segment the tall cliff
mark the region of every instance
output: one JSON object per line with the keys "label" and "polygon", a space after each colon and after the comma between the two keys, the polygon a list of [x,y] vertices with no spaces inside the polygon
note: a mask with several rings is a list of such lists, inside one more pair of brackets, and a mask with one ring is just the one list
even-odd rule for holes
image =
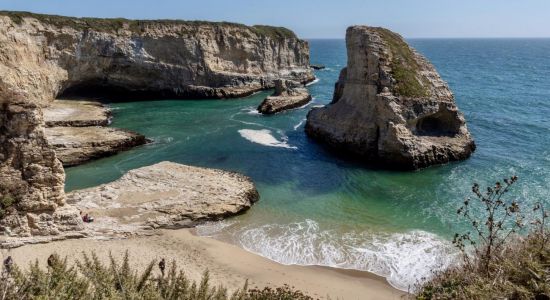
{"label": "tall cliff", "polygon": [[265,26],[250,27],[238,24],[222,23],[174,21],[138,21],[119,19],[74,18],[15,12],[0,12],[0,233],[15,236],[48,235],[83,228],[77,211],[65,205],[63,168],[44,137],[42,109],[50,104],[53,99],[63,93],[82,93],[102,91],[111,95],[117,94],[155,98],[227,98],[243,96],[262,89],[271,88],[277,79],[288,79],[304,82],[312,81],[313,76],[309,68],[309,50],[307,42],[300,40],[290,30]]}
{"label": "tall cliff", "polygon": [[326,107],[313,109],[308,115],[305,129],[309,136],[339,151],[359,157],[365,161],[384,168],[415,169],[467,158],[475,149],[475,144],[469,133],[463,116],[459,111],[455,103],[453,94],[432,65],[412,48],[397,34],[382,28],[362,26],[348,27],[346,37],[348,60],[347,67],[342,70],[339,80],[336,84],[332,103]]}

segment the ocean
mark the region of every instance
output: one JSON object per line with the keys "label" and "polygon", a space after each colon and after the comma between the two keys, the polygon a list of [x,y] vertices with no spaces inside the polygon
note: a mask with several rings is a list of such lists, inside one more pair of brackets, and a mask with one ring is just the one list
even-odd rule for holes
{"label": "ocean", "polygon": [[261,201],[245,214],[224,221],[205,224],[197,228],[197,233],[233,243],[247,250],[285,264],[320,265],[369,271],[385,277],[395,287],[406,290],[436,270],[449,264],[457,254],[450,241],[454,233],[467,230],[468,226],[457,217],[456,210],[465,198],[470,196],[471,185],[476,182],[483,186],[513,175],[520,177],[510,196],[518,199],[526,209],[536,201],[550,202],[550,39],[412,39],[409,43],[431,61],[455,94],[458,106],[464,114],[478,148],[470,159],[414,172],[401,172],[377,170],[334,155],[307,137],[304,132],[306,114],[312,107],[325,105],[331,101],[334,85],[341,68],[346,65],[345,40],[311,40],[311,63],[325,65],[327,69],[315,71],[318,81],[308,86],[314,100],[304,107],[272,116],[262,116],[255,109],[270,92],[262,92],[246,98],[230,100],[170,100],[109,103],[115,116],[112,126],[137,131],[154,140],[151,144],[67,170],[66,191],[97,185],[117,179],[128,170],[167,160],[180,163],[236,171],[246,174],[254,180],[260,193]]}

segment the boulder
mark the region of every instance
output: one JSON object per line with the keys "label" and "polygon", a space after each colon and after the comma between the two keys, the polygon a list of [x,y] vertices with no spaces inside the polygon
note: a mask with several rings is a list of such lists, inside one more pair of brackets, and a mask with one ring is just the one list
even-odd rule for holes
{"label": "boulder", "polygon": [[347,29],[346,39],[348,58],[347,67],[343,69],[336,84],[332,103],[324,107],[312,109],[308,115],[305,130],[310,137],[336,150],[342,154],[352,155],[378,167],[412,170],[469,158],[475,149],[475,144],[467,128],[464,117],[455,104],[454,97],[448,86],[441,78],[431,63],[408,45],[401,36],[384,28],[361,26],[354,26]]}
{"label": "boulder", "polygon": [[302,106],[310,102],[312,98],[307,89],[297,82],[286,80],[277,80],[275,83],[275,91],[273,95],[269,96],[262,102],[258,108],[258,111],[263,114],[273,114]]}

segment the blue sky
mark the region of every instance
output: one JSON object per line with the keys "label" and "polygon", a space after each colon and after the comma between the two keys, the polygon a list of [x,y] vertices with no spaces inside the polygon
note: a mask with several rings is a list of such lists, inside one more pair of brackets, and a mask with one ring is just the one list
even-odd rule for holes
{"label": "blue sky", "polygon": [[97,0],[93,1],[75,0],[0,0],[0,10],[21,10],[44,13],[74,16],[117,17],[148,19],[171,19],[229,21],[251,25],[260,24],[283,26],[290,28],[303,38],[343,38],[347,26],[355,24],[363,24],[387,27],[409,38],[420,37],[550,37],[550,0],[384,0],[341,0],[337,1],[313,0],[284,0],[270,1],[248,0],[201,0],[197,1],[181,0]]}

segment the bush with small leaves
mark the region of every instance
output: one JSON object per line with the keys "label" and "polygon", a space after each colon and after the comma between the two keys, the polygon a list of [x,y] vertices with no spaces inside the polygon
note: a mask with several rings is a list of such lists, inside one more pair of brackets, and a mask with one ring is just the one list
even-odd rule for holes
{"label": "bush with small leaves", "polygon": [[[488,188],[482,193],[478,184],[474,184],[472,191],[475,195],[474,200],[467,198],[457,212],[461,216],[465,217],[474,231],[455,235],[453,242],[463,255],[460,264],[454,265],[443,271],[435,273],[430,280],[417,287],[416,299],[550,299],[550,231],[548,225],[549,214],[542,202],[537,202],[533,208],[534,216],[529,223],[522,212],[520,201],[504,198],[518,178],[514,176]],[[479,205],[473,205],[476,199]],[[476,210],[480,206],[482,211]]]}

